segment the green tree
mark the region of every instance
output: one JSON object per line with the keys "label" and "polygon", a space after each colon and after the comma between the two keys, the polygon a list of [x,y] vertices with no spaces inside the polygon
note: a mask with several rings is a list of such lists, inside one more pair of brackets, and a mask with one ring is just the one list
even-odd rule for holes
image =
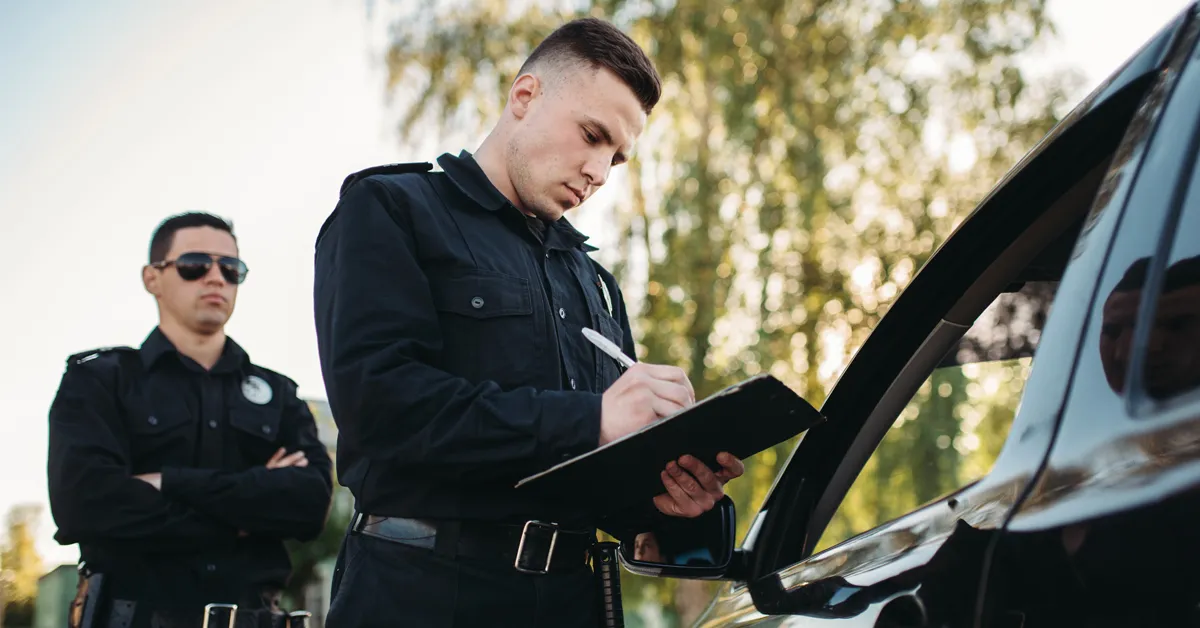
{"label": "green tree", "polygon": [[0,600],[4,601],[0,614],[4,624],[11,626],[30,626],[33,622],[33,613],[39,579],[43,574],[43,563],[36,547],[37,528],[40,522],[42,507],[37,504],[21,504],[12,507],[7,514],[4,541],[0,549]]}
{"label": "green tree", "polygon": [[[422,133],[479,132],[495,121],[520,63],[538,41],[566,19],[587,13],[615,21],[648,50],[664,79],[664,95],[627,169],[612,183],[623,190],[609,211],[618,231],[616,246],[597,254],[619,277],[631,304],[641,360],[678,364],[688,371],[700,397],[756,373],[770,372],[818,406],[850,356],[928,256],[1009,167],[1049,129],[1063,109],[1067,81],[1030,82],[1017,64],[1018,56],[1051,31],[1042,0],[762,0],[733,4],[716,0],[524,2],[479,0],[400,6],[386,56],[389,94],[399,97],[401,140],[414,143]],[[790,441],[763,453],[748,464],[747,479],[729,485],[740,512],[741,534],[794,443]],[[629,593],[671,597],[675,582],[629,583]],[[938,480],[922,479],[921,495],[940,489]],[[914,448],[938,456],[937,442],[919,442]],[[698,610],[678,609],[684,621]],[[928,438],[915,426],[914,439]]]}

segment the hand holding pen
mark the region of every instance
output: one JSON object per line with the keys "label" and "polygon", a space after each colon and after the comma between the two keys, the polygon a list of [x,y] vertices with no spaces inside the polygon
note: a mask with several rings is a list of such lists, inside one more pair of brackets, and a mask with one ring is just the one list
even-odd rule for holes
{"label": "hand holding pen", "polygon": [[[678,367],[637,363],[607,338],[591,329],[583,328],[583,335],[602,351],[628,369],[602,396],[600,446],[604,445],[664,417],[669,416],[695,403],[695,393],[684,371]],[[726,451],[717,456],[722,468],[716,473],[694,456],[682,456],[679,461],[671,461],[660,474],[666,492],[654,498],[655,507],[664,514],[681,517],[694,517],[706,512],[724,496],[723,486],[728,481],[745,473],[742,461]]]}
{"label": "hand holding pen", "polygon": [[612,342],[592,329],[584,328],[583,333],[588,340],[627,369],[603,394],[599,445],[604,445],[633,432],[658,419],[671,415],[695,402],[694,391],[684,371],[674,366],[637,363]]}

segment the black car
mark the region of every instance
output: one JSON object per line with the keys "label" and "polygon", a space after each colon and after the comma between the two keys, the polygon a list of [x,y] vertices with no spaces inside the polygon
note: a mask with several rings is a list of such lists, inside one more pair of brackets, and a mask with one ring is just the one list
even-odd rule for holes
{"label": "black car", "polygon": [[[710,513],[706,537],[675,545],[665,561],[648,562],[643,546],[622,546],[621,563],[628,570],[644,575],[726,580],[698,626],[995,626],[1200,626],[1200,244],[1200,52],[1195,4],[1175,18],[1069,115],[1002,180],[917,274],[861,347],[820,409],[827,421],[805,433],[772,487],[741,546],[734,549],[733,511],[728,501]],[[949,455],[902,458],[888,453],[920,430],[925,441],[932,441]],[[981,433],[997,446],[985,452]]]}

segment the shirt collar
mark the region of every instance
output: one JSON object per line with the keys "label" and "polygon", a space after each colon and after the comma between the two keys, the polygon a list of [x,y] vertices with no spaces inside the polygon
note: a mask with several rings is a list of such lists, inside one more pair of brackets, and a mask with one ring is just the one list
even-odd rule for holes
{"label": "shirt collar", "polygon": [[[556,232],[558,239],[567,244],[569,248],[579,248],[586,252],[596,251],[598,248],[586,243],[589,238],[571,225],[569,221],[564,217],[549,225],[550,231]],[[556,238],[551,236],[548,241],[552,247]]]}
{"label": "shirt collar", "polygon": [[512,204],[491,182],[470,152],[462,150],[457,157],[446,152],[437,159],[438,164],[454,184],[469,198],[480,207],[488,211],[497,211]]}
{"label": "shirt collar", "polygon": [[[178,359],[185,358],[162,332],[159,327],[155,327],[146,338],[139,350],[140,355],[143,365],[147,370],[154,366],[164,355],[175,354]],[[245,363],[249,361],[249,357],[242,347],[231,338],[226,337],[221,357],[209,372],[216,373],[225,373],[240,370]]]}
{"label": "shirt collar", "polygon": [[[479,207],[487,211],[497,212],[509,207],[513,211],[518,211],[492,183],[469,151],[462,150],[457,157],[446,152],[437,159],[438,164],[454,184]],[[590,238],[580,232],[564,217],[547,225],[546,243],[553,248],[579,248],[587,252],[599,250],[585,242]],[[551,231],[557,232],[558,238],[549,235]],[[567,246],[555,246],[557,240]]]}

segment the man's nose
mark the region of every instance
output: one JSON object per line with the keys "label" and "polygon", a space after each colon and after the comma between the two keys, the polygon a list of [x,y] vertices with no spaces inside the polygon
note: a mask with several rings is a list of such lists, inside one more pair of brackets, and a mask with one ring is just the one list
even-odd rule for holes
{"label": "man's nose", "polygon": [[592,187],[598,188],[606,182],[607,176],[611,167],[611,161],[606,159],[598,159],[590,159],[584,166],[583,173]]}
{"label": "man's nose", "polygon": [[203,279],[206,284],[223,285],[227,283],[221,271],[220,265],[214,262],[209,268]]}

